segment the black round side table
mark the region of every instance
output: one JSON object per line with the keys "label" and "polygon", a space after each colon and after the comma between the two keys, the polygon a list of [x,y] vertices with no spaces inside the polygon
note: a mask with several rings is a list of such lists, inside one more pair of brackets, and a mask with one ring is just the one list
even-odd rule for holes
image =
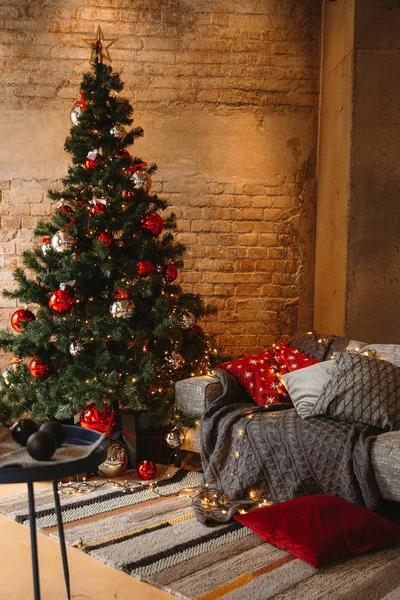
{"label": "black round side table", "polygon": [[[28,466],[8,465],[0,467],[0,484],[19,483],[27,483],[28,491],[29,517],[33,576],[34,600],[40,600],[40,589],[37,544],[34,493],[32,483],[42,481],[52,481],[60,544],[65,582],[68,600],[70,600],[70,586],[68,565],[57,480],[82,473],[95,470],[106,458],[109,441],[105,436],[95,431],[75,426],[65,425],[66,439],[63,446],[69,444],[73,452],[74,447],[81,447],[79,458],[71,458],[71,452],[65,457],[60,455],[46,463],[30,464]],[[83,450],[86,445],[87,453]]]}

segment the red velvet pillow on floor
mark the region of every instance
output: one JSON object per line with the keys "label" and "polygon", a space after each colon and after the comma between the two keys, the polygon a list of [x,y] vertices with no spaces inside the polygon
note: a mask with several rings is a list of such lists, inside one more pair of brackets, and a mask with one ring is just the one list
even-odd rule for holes
{"label": "red velvet pillow on floor", "polygon": [[240,382],[249,394],[255,401],[258,405],[267,405],[281,403],[291,403],[290,397],[282,383],[280,381],[278,375],[282,374],[317,363],[320,361],[305,355],[296,349],[292,348],[281,342],[280,344],[257,354],[250,355],[217,366],[236,376]]}
{"label": "red velvet pillow on floor", "polygon": [[400,543],[400,527],[373,512],[334,496],[320,494],[297,498],[293,500],[254,510],[246,514],[235,515],[236,520],[250,529],[263,540],[288,552],[315,567],[321,567],[337,559],[350,557],[368,551]]}

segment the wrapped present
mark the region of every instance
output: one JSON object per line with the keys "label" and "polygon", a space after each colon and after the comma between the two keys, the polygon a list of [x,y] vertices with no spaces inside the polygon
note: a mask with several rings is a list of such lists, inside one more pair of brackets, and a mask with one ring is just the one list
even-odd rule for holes
{"label": "wrapped present", "polygon": [[174,462],[175,458],[175,453],[167,444],[165,440],[165,436],[169,428],[156,427],[142,428],[139,423],[139,419],[142,412],[126,408],[120,409],[121,429],[121,434],[122,440],[128,451],[129,468],[136,468],[137,464],[144,460],[150,460],[156,463],[165,464],[170,464]]}

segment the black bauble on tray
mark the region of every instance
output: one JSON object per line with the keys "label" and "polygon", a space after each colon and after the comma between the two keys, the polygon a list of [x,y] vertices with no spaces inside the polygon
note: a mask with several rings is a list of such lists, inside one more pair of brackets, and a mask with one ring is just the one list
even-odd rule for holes
{"label": "black bauble on tray", "polygon": [[50,433],[46,431],[39,431],[31,435],[28,440],[26,445],[28,452],[32,458],[37,459],[35,460],[45,461],[50,459],[54,453],[56,449],[56,441],[54,436]]}
{"label": "black bauble on tray", "polygon": [[57,448],[61,446],[65,440],[66,436],[65,431],[62,424],[58,421],[47,421],[40,426],[39,431],[43,431],[49,433],[54,437],[56,444]]}
{"label": "black bauble on tray", "polygon": [[26,446],[29,437],[38,430],[38,426],[34,420],[27,418],[21,418],[12,425],[11,430],[11,435],[14,441],[23,446]]}

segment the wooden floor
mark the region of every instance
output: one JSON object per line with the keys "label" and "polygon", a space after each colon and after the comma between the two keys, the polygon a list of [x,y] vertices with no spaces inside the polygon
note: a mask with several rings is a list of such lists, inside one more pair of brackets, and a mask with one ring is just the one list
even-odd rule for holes
{"label": "wooden floor", "polygon": [[[81,600],[176,600],[176,596],[139,581],[120,571],[103,564],[76,548],[67,547],[70,573],[72,599]],[[33,596],[29,528],[19,524],[0,513],[0,600],[32,600]],[[66,596],[58,541],[38,532],[38,543],[41,595],[41,600],[64,600]],[[0,497],[24,491],[27,486],[19,485],[0,485]],[[35,484],[35,488],[48,487],[48,484]]]}

